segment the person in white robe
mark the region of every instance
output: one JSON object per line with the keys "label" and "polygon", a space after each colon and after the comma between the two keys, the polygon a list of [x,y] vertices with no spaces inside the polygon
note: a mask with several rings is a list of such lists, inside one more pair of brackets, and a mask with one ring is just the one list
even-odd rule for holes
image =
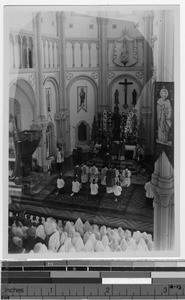
{"label": "person in white robe", "polygon": [[131,172],[127,167],[125,170],[124,169],[122,173],[123,181],[122,186],[129,187],[131,183]]}
{"label": "person in white robe", "polygon": [[91,191],[91,195],[95,196],[96,195],[98,194],[98,185],[95,181],[95,180],[94,178],[92,183],[91,181],[90,187]]}
{"label": "person in white robe", "polygon": [[113,192],[115,196],[115,200],[113,201],[117,202],[120,196],[121,196],[122,188],[119,184],[118,181],[115,186],[113,188]]}
{"label": "person in white robe", "polygon": [[72,192],[71,196],[75,195],[73,194],[78,194],[80,190],[80,184],[77,180],[76,177],[72,182]]}

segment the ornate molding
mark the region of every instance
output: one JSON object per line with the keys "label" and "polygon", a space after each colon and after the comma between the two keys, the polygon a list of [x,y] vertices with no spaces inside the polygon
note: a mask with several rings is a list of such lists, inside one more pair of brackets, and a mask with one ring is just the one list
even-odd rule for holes
{"label": "ornate molding", "polygon": [[56,72],[55,74],[55,78],[58,83],[59,83],[59,72]]}
{"label": "ornate molding", "polygon": [[91,72],[91,76],[94,80],[98,78],[99,73],[95,71],[92,73]]}
{"label": "ornate molding", "polygon": [[56,112],[55,116],[55,120],[64,120],[70,117],[68,116],[70,115],[68,111],[64,112],[63,111],[60,111]]}
{"label": "ornate molding", "polygon": [[36,74],[35,73],[31,73],[28,77],[29,84],[30,83],[33,87],[35,84],[35,80]]}
{"label": "ornate molding", "polygon": [[137,78],[141,80],[142,79],[144,75],[143,72],[139,72],[141,71],[137,72],[136,71],[135,75]]}
{"label": "ornate molding", "polygon": [[109,79],[111,79],[115,77],[115,73],[113,72],[108,72],[107,75]]}
{"label": "ornate molding", "polygon": [[73,74],[68,72],[66,74],[66,78],[69,82],[73,77]]}

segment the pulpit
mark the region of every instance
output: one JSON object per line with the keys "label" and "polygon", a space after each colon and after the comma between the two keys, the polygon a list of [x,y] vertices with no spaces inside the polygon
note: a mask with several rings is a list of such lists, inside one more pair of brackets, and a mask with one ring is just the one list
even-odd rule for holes
{"label": "pulpit", "polygon": [[15,141],[15,150],[16,154],[15,161],[15,168],[13,173],[12,176],[14,178],[22,176],[24,177],[29,176],[32,170],[32,156],[38,146],[39,143],[42,136],[42,132],[38,130],[24,130],[26,131],[19,132],[16,134]]}

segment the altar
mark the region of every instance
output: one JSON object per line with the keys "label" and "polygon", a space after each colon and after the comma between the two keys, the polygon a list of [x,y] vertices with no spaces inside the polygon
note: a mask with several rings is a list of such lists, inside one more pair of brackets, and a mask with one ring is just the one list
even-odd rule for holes
{"label": "altar", "polygon": [[[133,160],[135,160],[136,156],[136,154],[137,150],[136,145],[125,145],[125,150],[128,151],[132,151],[133,153]],[[101,149],[102,145],[103,144],[100,144],[96,143],[93,150],[93,153],[98,156],[99,153]],[[119,144],[119,141],[115,141],[115,143]]]}
{"label": "altar", "polygon": [[136,150],[137,152],[136,145],[125,145],[125,150],[128,151],[133,151],[133,160],[135,160],[136,156]]}

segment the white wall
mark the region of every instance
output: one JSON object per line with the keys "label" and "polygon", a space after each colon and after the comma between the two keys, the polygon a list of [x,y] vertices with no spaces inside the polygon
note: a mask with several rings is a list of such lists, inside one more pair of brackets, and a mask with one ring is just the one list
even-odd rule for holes
{"label": "white wall", "polygon": [[33,21],[32,23],[33,16],[32,11],[25,7],[15,6],[11,6],[13,7],[5,7],[5,22],[9,22],[9,28],[14,30],[17,31],[24,30],[33,32]]}
{"label": "white wall", "polygon": [[85,16],[76,16],[72,14],[74,13],[66,13],[65,30],[66,37],[74,38],[75,37],[84,38],[88,37],[89,38],[96,38],[98,37],[97,26],[96,18],[89,17]]}
{"label": "white wall", "polygon": [[52,35],[53,36],[57,36],[57,27],[56,16],[56,12],[42,12],[41,15],[41,30],[42,34]]}

